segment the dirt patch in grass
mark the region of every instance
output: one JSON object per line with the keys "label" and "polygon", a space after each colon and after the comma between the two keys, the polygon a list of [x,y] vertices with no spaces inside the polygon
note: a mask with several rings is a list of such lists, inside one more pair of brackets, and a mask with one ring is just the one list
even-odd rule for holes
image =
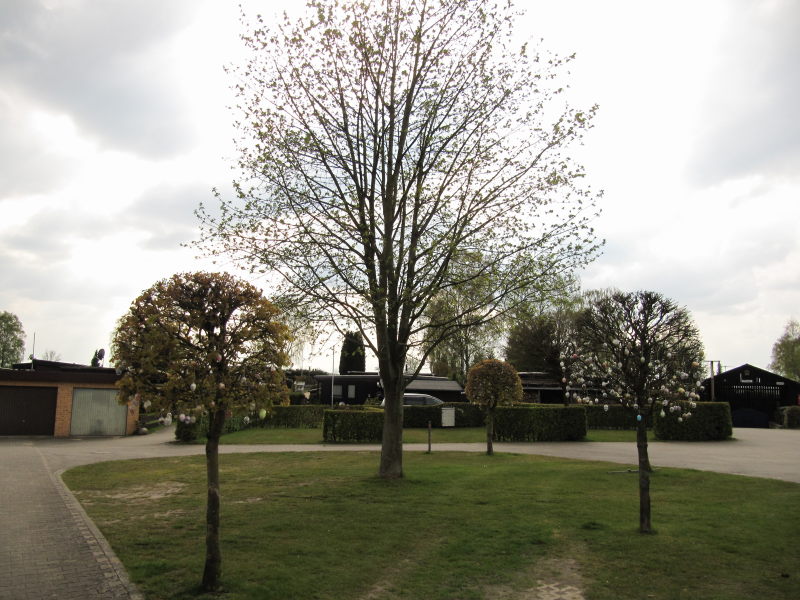
{"label": "dirt patch in grass", "polygon": [[[567,551],[563,547],[558,551],[558,555],[538,558],[523,572],[514,580],[505,585],[486,588],[486,597],[495,600],[585,600],[584,591],[585,581],[582,575],[579,563],[572,557],[579,551],[574,545],[570,545],[571,550]],[[557,531],[553,535],[557,539],[562,538]]]}
{"label": "dirt patch in grass", "polygon": [[413,563],[408,559],[403,559],[397,566],[387,570],[384,577],[373,585],[359,600],[385,600],[396,596],[391,589],[401,577],[405,570],[413,566]]}
{"label": "dirt patch in grass", "polygon": [[[122,490],[115,493],[109,493],[96,491],[83,493],[91,498],[109,498],[117,500],[126,500],[133,504],[140,504],[158,500],[181,493],[188,485],[184,483],[167,481],[146,485],[133,487]],[[86,504],[91,503],[81,500]]]}

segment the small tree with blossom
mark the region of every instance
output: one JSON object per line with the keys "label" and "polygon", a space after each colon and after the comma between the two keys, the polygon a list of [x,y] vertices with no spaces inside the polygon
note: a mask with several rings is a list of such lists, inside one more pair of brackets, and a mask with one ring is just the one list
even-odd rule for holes
{"label": "small tree with blossom", "polygon": [[667,412],[676,413],[679,421],[691,418],[691,409],[699,396],[703,351],[698,332],[687,310],[656,292],[641,291],[633,293],[616,292],[598,295],[589,305],[581,318],[581,338],[586,350],[570,355],[575,367],[570,384],[578,401],[603,405],[607,411],[610,404],[618,403],[636,413],[640,508],[640,532],[652,533],[650,491],[650,467],[647,439],[647,425],[656,410],[664,417]]}
{"label": "small tree with blossom", "polygon": [[122,375],[118,384],[123,398],[131,398],[146,405],[151,403],[162,409],[181,410],[179,420],[192,422],[201,414],[207,414],[209,421],[206,448],[207,479],[206,556],[202,585],[205,591],[217,590],[221,570],[221,556],[219,534],[220,512],[219,459],[218,453],[219,441],[228,412],[238,407],[263,416],[272,399],[286,392],[280,368],[289,364],[285,348],[289,339],[289,331],[279,319],[279,310],[250,284],[223,273],[183,273],[158,282],[139,296],[119,321],[113,342],[114,360]]}
{"label": "small tree with blossom", "polygon": [[486,429],[487,455],[493,455],[494,421],[494,415],[496,407],[521,401],[523,393],[520,379],[515,368],[507,362],[494,359],[488,359],[475,364],[468,372],[465,393],[470,402],[482,406],[486,414]]}

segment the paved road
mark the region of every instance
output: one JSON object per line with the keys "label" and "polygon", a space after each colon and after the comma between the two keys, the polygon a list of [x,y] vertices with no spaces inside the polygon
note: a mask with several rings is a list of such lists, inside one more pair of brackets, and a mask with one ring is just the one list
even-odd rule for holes
{"label": "paved road", "polygon": [[[173,444],[170,430],[147,436],[105,439],[68,439],[0,437],[0,594],[0,600],[42,600],[137,599],[141,598],[105,540],[61,482],[60,473],[69,467],[108,460],[203,454],[203,447]],[[695,443],[673,442],[650,444],[651,463],[656,467],[671,466],[787,480],[800,483],[800,431],[736,429],[734,441]],[[495,451],[553,456],[631,464],[636,463],[636,449],[633,443],[553,443],[515,444],[497,443]],[[221,446],[222,453],[278,451],[378,451],[378,445],[340,446],[336,445],[287,446]],[[484,451],[484,444],[434,444],[434,451]],[[409,443],[407,450],[426,450],[427,445]]]}

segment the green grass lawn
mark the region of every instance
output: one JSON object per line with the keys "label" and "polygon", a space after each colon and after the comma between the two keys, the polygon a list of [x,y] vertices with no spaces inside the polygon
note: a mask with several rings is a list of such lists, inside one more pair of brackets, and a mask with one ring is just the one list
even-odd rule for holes
{"label": "green grass lawn", "polygon": [[[798,553],[800,485],[779,481],[661,468],[653,476],[653,519],[656,535],[639,535],[636,475],[615,473],[620,465],[508,454],[406,453],[404,481],[384,482],[375,477],[379,455],[371,452],[224,455],[222,459],[222,528],[224,600],[239,599],[521,599],[533,597],[537,580],[563,580],[582,587],[587,599],[676,599],[761,600],[797,598],[800,558]],[[103,463],[71,469],[63,477],[110,542],[134,580],[149,600],[197,597],[204,557],[205,467],[203,456]]]}
{"label": "green grass lawn", "polygon": [[[221,439],[221,444],[313,444],[322,443],[322,429],[299,428],[295,429],[285,428],[254,428],[224,435]],[[432,443],[458,443],[485,442],[485,427],[476,428],[433,428],[432,433]],[[636,431],[598,430],[590,430],[584,441],[601,442],[636,442]],[[428,429],[407,429],[403,431],[404,443],[427,443]],[[652,432],[648,432],[649,441],[655,441]]]}

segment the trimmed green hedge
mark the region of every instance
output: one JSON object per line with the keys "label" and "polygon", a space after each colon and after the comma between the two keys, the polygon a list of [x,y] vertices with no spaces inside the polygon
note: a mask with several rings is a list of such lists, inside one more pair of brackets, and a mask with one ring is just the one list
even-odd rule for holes
{"label": "trimmed green hedge", "polygon": [[322,425],[324,412],[326,408],[324,405],[291,405],[289,406],[273,406],[267,418],[254,424],[256,426],[278,428],[320,428]]}
{"label": "trimmed green hedge", "polygon": [[429,420],[431,423],[432,427],[441,427],[441,411],[442,405],[434,406],[405,406],[403,409],[403,424],[404,428],[427,428]]}
{"label": "trimmed green hedge", "polygon": [[384,418],[383,410],[379,409],[351,410],[329,410],[324,410],[323,425],[323,441],[328,442],[381,442]]}
{"label": "trimmed green hedge", "polygon": [[481,427],[485,425],[485,414],[482,408],[478,405],[468,403],[459,402],[455,403],[447,403],[442,406],[455,406],[455,427]]}
{"label": "trimmed green hedge", "polygon": [[620,404],[612,404],[608,405],[608,411],[604,410],[604,406],[600,404],[593,405],[586,405],[587,417],[587,425],[589,429],[629,430],[633,430],[637,429],[636,413],[631,409],[625,407]]}
{"label": "trimmed green hedge", "polygon": [[[727,402],[697,402],[694,409],[687,403],[681,403],[684,411],[672,413],[667,411],[665,417],[655,416],[653,429],[657,439],[662,440],[694,441],[724,440],[732,436],[732,424],[730,406]],[[691,412],[691,417],[678,421],[679,417],[686,411]]]}
{"label": "trimmed green hedge", "polygon": [[511,407],[498,407],[495,411],[495,441],[516,442],[561,441],[573,441],[582,439],[586,436],[587,426],[586,407],[579,405],[572,406],[542,405],[535,405],[528,407],[515,406]]}
{"label": "trimmed green hedge", "polygon": [[[175,437],[177,441],[186,442],[192,442],[201,437],[206,437],[209,425],[208,416],[204,414],[196,418],[196,423],[188,423],[175,419],[176,426],[175,433]],[[254,425],[252,421],[248,424],[244,424],[244,415],[240,416],[234,416],[226,418],[223,428],[222,435],[238,431]]]}

